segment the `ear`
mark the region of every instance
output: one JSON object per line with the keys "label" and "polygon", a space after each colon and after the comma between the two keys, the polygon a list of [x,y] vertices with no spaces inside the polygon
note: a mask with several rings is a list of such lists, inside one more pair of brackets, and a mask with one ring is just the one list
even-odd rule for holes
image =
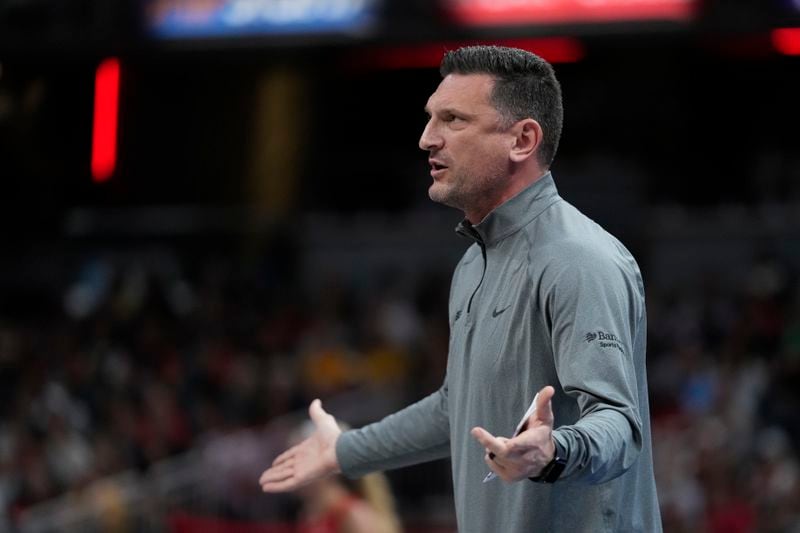
{"label": "ear", "polygon": [[516,123],[512,128],[514,135],[513,144],[511,148],[509,156],[511,161],[519,164],[535,154],[541,143],[543,138],[543,131],[539,123],[535,120],[531,118],[526,118]]}

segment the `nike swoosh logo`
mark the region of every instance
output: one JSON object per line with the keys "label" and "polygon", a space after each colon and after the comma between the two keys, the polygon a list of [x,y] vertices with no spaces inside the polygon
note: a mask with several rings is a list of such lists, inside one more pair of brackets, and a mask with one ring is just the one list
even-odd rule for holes
{"label": "nike swoosh logo", "polygon": [[506,311],[506,310],[510,308],[510,305],[498,311],[497,309],[494,310],[492,314],[492,317],[495,318]]}

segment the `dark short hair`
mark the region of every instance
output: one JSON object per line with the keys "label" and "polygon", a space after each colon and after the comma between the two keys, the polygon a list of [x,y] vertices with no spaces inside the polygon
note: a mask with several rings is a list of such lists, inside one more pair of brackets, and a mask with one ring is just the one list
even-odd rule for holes
{"label": "dark short hair", "polygon": [[504,124],[508,126],[524,118],[532,118],[541,124],[543,131],[543,138],[539,153],[539,161],[548,168],[555,157],[561,135],[563,120],[563,105],[560,85],[550,64],[539,56],[524,50],[498,46],[469,46],[447,52],[441,62],[440,71],[442,78],[452,73],[461,74],[488,74],[494,77],[495,83],[491,96],[492,103],[503,118]]}

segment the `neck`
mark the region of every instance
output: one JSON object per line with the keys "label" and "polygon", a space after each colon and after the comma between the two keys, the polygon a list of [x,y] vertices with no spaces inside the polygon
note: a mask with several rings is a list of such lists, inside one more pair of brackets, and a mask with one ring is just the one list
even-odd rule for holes
{"label": "neck", "polygon": [[547,174],[548,169],[537,168],[533,171],[512,175],[504,186],[494,194],[489,196],[484,203],[484,205],[477,206],[473,209],[468,209],[464,211],[465,217],[471,224],[476,225],[480,223],[489,213],[515,196],[525,189],[538,181]]}

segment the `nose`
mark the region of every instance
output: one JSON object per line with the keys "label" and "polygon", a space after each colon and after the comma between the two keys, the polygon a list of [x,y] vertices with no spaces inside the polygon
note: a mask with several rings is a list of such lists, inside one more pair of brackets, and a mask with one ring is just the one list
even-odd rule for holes
{"label": "nose", "polygon": [[433,123],[435,119],[431,118],[427,123],[422,133],[418,144],[420,149],[428,151],[436,150],[441,148],[443,144],[443,139],[438,133]]}

